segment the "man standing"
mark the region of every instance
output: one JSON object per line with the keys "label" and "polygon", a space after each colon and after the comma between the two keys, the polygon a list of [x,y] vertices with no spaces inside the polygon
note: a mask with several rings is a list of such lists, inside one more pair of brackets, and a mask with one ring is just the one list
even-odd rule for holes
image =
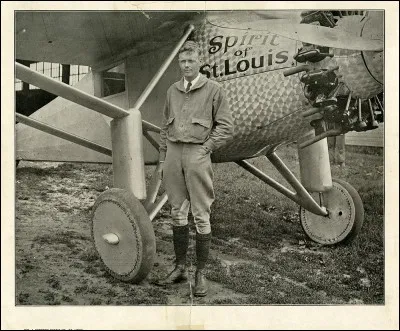
{"label": "man standing", "polygon": [[172,208],[171,212],[173,229],[173,239],[176,262],[175,269],[163,279],[158,281],[158,285],[166,285],[187,280],[186,258],[189,239],[188,214],[190,205],[196,228],[196,249],[197,267],[195,277],[194,296],[203,296],[207,295],[207,284],[204,275],[204,270],[208,257],[211,238],[210,213],[210,207],[214,200],[213,179],[213,173],[210,154],[215,150],[225,144],[233,135],[233,121],[223,89],[219,84],[208,79],[199,73],[202,62],[199,46],[194,41],[186,41],[179,52],[179,65],[183,75],[182,79],[171,86],[168,90],[164,109],[160,143],[160,161],[166,191]]}

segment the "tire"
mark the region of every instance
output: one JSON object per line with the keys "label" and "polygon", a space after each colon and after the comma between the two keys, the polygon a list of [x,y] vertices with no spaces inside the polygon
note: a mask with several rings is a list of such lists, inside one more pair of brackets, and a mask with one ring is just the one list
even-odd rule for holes
{"label": "tire", "polygon": [[[125,190],[115,188],[106,191],[101,194],[96,201],[93,208],[91,232],[93,241],[97,252],[105,268],[113,277],[126,282],[138,283],[146,277],[152,268],[154,261],[156,250],[156,244],[154,231],[149,216],[140,201],[131,193]],[[113,233],[118,239],[118,243],[109,243],[103,236],[108,233]]]}
{"label": "tire", "polygon": [[[331,190],[323,193],[323,202],[329,213],[328,217],[321,216],[311,213],[300,206],[300,220],[303,230],[310,239],[316,242],[326,245],[332,245],[340,243],[349,243],[357,237],[362,227],[364,219],[364,209],[362,201],[357,191],[347,182],[337,179],[333,179],[333,186]],[[311,193],[318,202],[318,193]]]}

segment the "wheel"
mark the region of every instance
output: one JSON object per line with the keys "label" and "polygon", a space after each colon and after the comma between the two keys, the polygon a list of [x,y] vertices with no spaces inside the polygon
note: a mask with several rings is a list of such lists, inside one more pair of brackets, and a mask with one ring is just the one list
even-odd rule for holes
{"label": "wheel", "polygon": [[[328,217],[321,216],[311,213],[300,206],[300,219],[302,227],[307,236],[312,240],[322,244],[329,245],[340,243],[348,243],[352,241],[361,230],[364,218],[364,208],[360,197],[356,190],[347,182],[337,179],[333,179],[333,186],[331,190],[323,193],[323,204],[327,209],[329,213]],[[319,200],[319,193],[310,193],[318,202]]]}
{"label": "wheel", "polygon": [[156,249],[155,238],[154,231],[149,216],[140,201],[131,193],[125,190],[115,188],[106,191],[101,194],[96,201],[93,209],[92,218],[92,237],[96,249],[107,271],[114,277],[120,280],[137,283],[144,279],[150,271],[153,265]]}

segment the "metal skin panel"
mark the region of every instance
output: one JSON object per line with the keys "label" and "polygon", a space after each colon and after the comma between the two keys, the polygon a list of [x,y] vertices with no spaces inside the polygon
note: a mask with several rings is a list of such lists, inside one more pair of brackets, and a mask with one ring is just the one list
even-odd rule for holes
{"label": "metal skin panel", "polygon": [[301,134],[311,129],[308,123],[301,115],[301,110],[306,107],[307,103],[297,78],[293,77],[285,79],[281,79],[282,71],[276,71],[227,81],[222,84],[226,90],[229,104],[234,117],[235,129],[233,140],[213,155],[214,159],[220,161],[232,159],[236,160],[252,156],[265,147],[279,144],[285,141],[296,139]]}
{"label": "metal skin panel", "polygon": [[[214,16],[212,23],[207,22],[193,37],[199,43],[205,57],[201,72],[208,77],[221,83],[225,88],[228,100],[235,122],[235,131],[233,140],[213,154],[213,162],[221,162],[246,158],[258,155],[281,143],[295,140],[311,129],[308,121],[304,120],[300,113],[311,106],[303,93],[303,86],[299,79],[301,74],[284,78],[283,70],[296,65],[293,56],[301,44],[272,33],[257,31],[246,31],[221,27],[226,21],[218,22]],[[381,92],[383,87],[371,74],[365,64],[361,51],[333,49],[335,56],[315,64],[315,68],[329,69],[339,65],[338,74],[342,76],[340,81],[344,82],[354,97],[369,98]],[[360,16],[349,16],[339,20],[336,28],[345,30],[359,36],[366,21]],[[377,72],[383,72],[383,64],[376,60]],[[247,25],[239,23],[238,28]]]}
{"label": "metal skin panel", "polygon": [[237,160],[254,156],[259,152],[269,146],[277,145],[283,141],[292,140],[311,128],[303,119],[299,112],[309,105],[303,93],[303,88],[297,76],[285,78],[282,71],[295,65],[293,59],[297,46],[296,42],[279,36],[275,34],[246,31],[217,27],[218,22],[213,18],[213,24],[207,23],[200,30],[196,31],[194,38],[199,44],[204,55],[204,64],[201,69],[202,74],[221,83],[225,90],[230,108],[234,117],[235,129],[233,140],[215,152],[212,157],[214,162]]}

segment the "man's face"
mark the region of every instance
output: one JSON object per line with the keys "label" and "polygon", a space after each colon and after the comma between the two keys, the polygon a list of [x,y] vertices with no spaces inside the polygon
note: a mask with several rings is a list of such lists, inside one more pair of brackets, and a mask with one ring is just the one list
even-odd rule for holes
{"label": "man's face", "polygon": [[185,80],[191,81],[196,78],[199,72],[201,64],[201,60],[197,52],[190,52],[186,51],[179,54],[179,63],[183,76],[187,79]]}

